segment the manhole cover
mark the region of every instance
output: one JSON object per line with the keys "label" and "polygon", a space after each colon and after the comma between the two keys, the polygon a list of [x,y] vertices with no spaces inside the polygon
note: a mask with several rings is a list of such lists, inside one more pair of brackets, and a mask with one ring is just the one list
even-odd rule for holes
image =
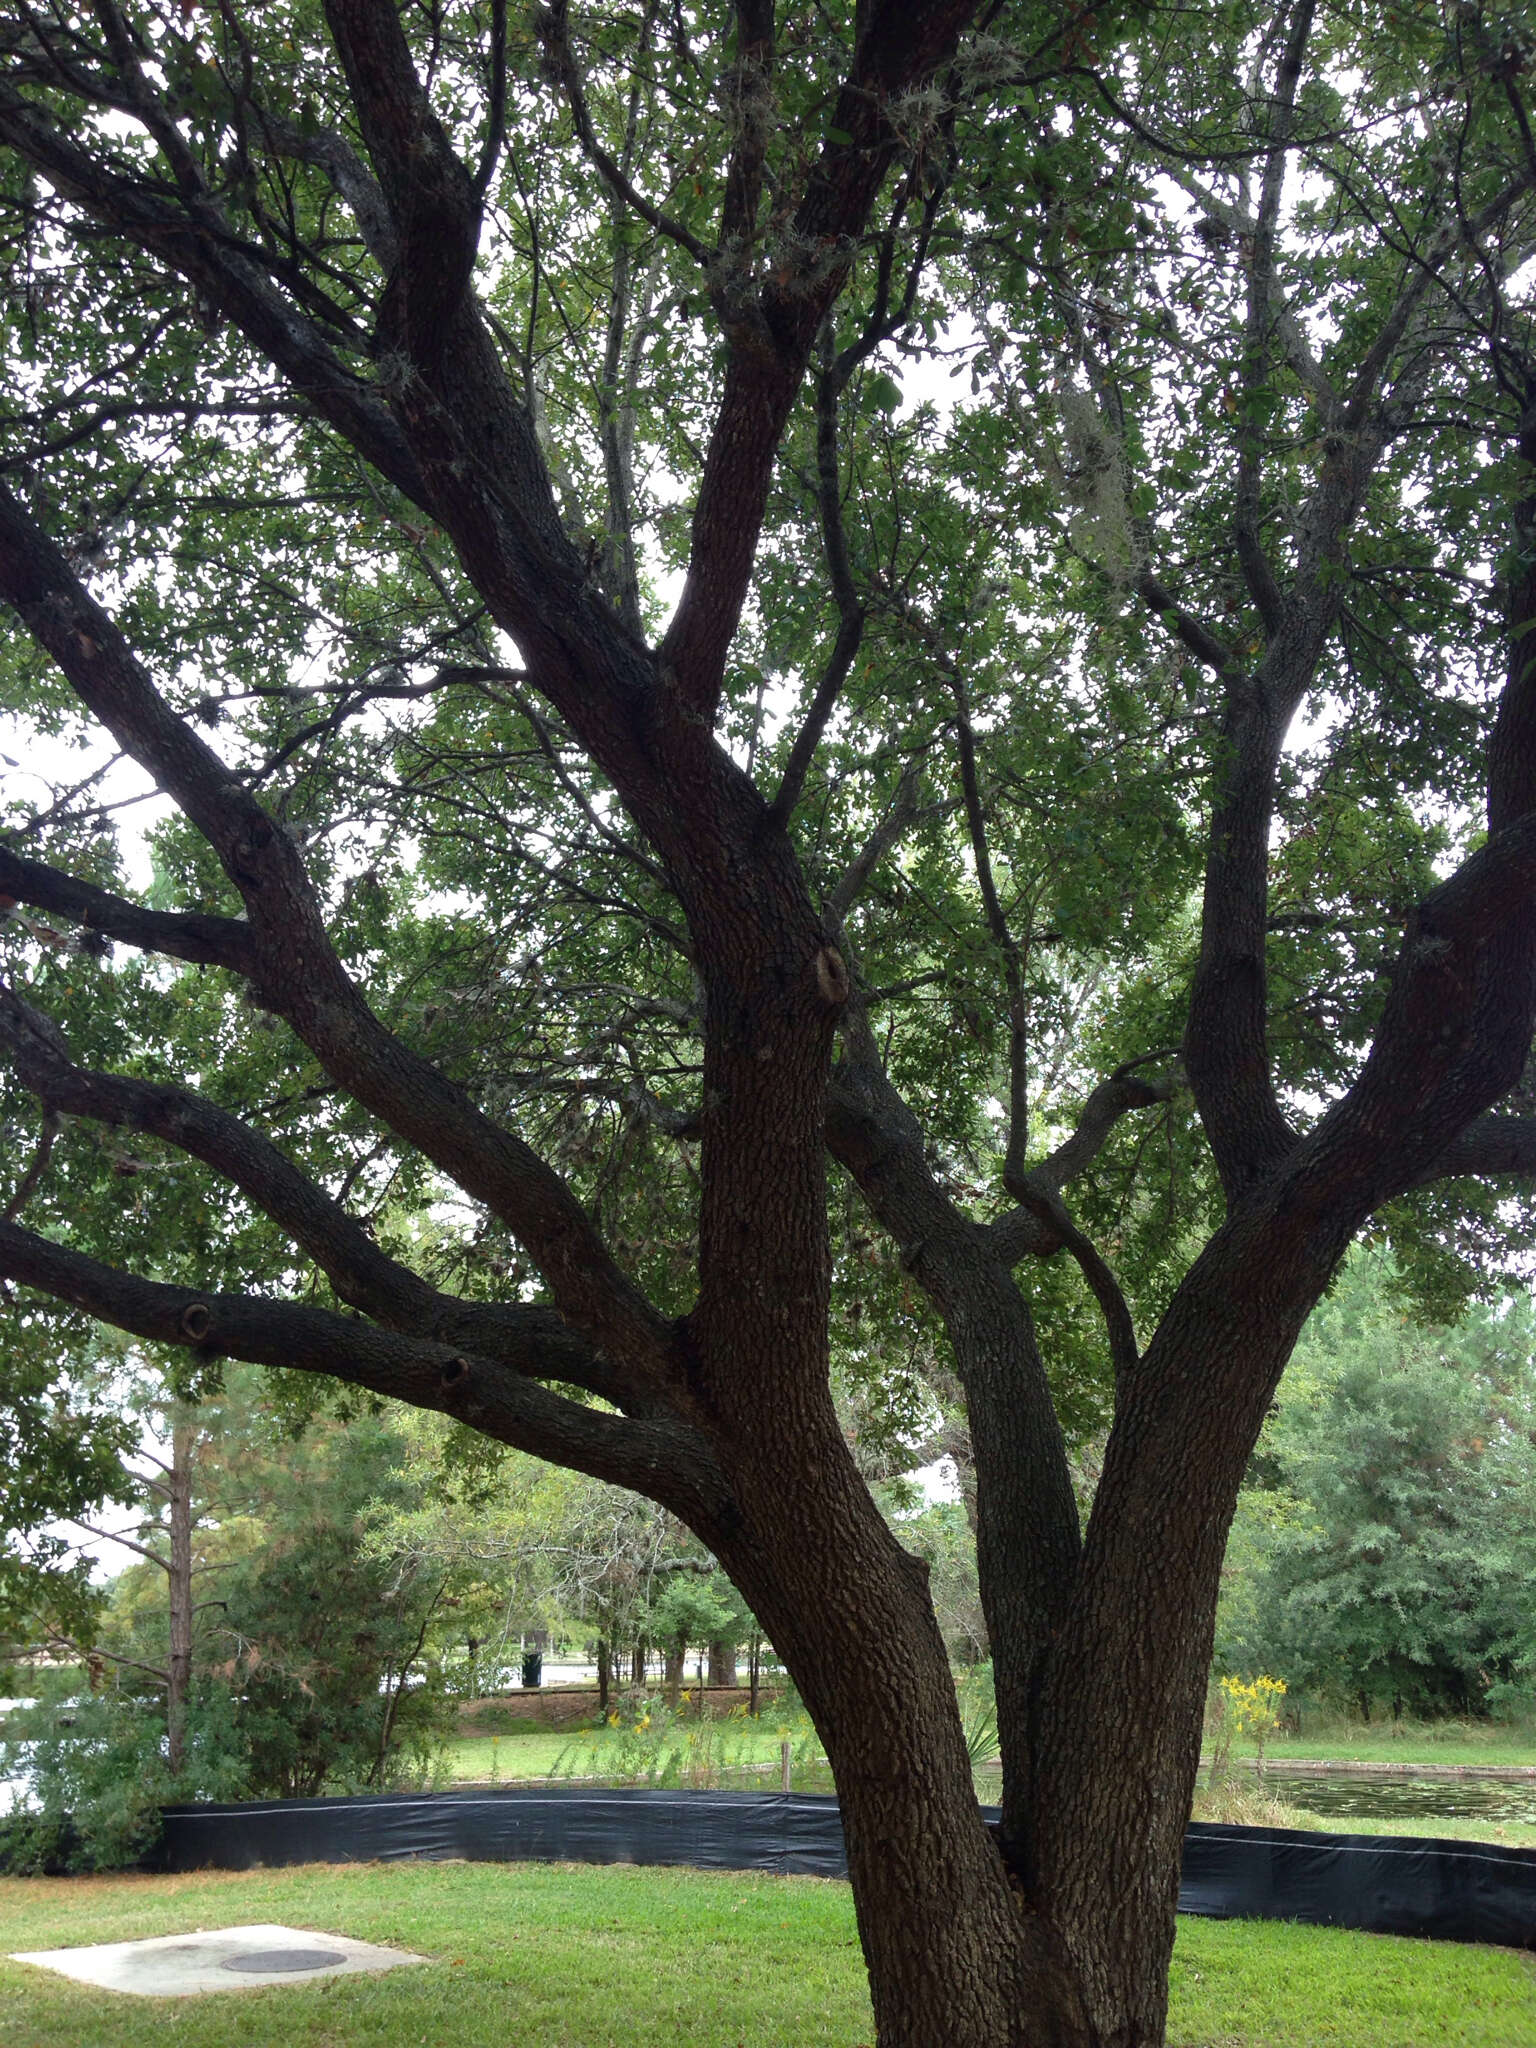
{"label": "manhole cover", "polygon": [[311,1971],[344,1963],[347,1959],[342,1953],[325,1949],[275,1948],[252,1951],[229,1958],[221,1966],[227,1970],[250,1973],[277,1973]]}

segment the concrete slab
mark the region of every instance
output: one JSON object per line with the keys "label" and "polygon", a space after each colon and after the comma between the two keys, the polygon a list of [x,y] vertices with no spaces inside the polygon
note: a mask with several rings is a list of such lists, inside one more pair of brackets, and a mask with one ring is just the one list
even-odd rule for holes
{"label": "concrete slab", "polygon": [[18,1954],[9,1959],[48,1969],[87,1984],[132,1995],[171,1997],[307,1982],[317,1977],[378,1972],[430,1959],[338,1935],[269,1924],[256,1924],[134,1941]]}

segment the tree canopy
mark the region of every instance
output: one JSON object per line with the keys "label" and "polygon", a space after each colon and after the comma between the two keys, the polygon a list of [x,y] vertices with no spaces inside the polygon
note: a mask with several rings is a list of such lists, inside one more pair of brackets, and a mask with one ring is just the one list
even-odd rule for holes
{"label": "tree canopy", "polygon": [[[1297,1333],[1357,1233],[1389,1233],[1425,1292],[1454,1300],[1523,1240],[1536,1132],[1524,1092],[1536,1001],[1536,349],[1531,332],[1536,176],[1524,17],[1494,4],[1127,4],[541,5],[434,0],[14,0],[0,8],[0,239],[7,390],[0,408],[0,698],[17,731],[0,820],[0,1038],[11,1171],[0,1234],[19,1356],[68,1357],[90,1318],[207,1362],[222,1354],[397,1397],[661,1503],[714,1551],[788,1663],[835,1766],[882,2045],[1156,2044],[1223,1545],[1246,1462]],[[1001,1834],[982,1829],[925,1574],[878,1515],[847,1436],[929,1426],[937,1399],[966,1468],[1005,1768]],[[1081,1528],[1072,1442],[1108,1422],[1103,1468]]]}

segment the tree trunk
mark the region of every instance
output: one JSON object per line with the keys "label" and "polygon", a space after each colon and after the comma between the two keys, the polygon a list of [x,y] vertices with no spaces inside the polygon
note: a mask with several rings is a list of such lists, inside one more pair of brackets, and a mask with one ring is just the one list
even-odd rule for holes
{"label": "tree trunk", "polygon": [[1095,2041],[1121,2048],[1161,2048],[1181,1848],[1196,1777],[1212,1636],[1227,1535],[1246,1464],[1296,1337],[1346,1242],[1278,1205],[1224,1225],[1185,1279],[1144,1356],[1122,1375],[1103,1472],[1068,1610],[1042,1669],[1027,1802],[1011,1795],[1006,1747],[1004,1808],[1024,1857],[1026,1893],[1058,1929],[1076,1963]]}
{"label": "tree trunk", "polygon": [[598,1637],[596,1649],[597,1680],[600,1712],[606,1718],[609,1707],[612,1677],[612,1661],[610,1645],[606,1637]]}
{"label": "tree trunk", "polygon": [[686,1645],[678,1640],[668,1644],[665,1653],[664,1680],[666,1705],[674,1712],[678,1709],[685,1672]]}
{"label": "tree trunk", "polygon": [[709,1644],[708,1683],[710,1687],[733,1688],[737,1682],[737,1646],[732,1642],[717,1640]]}
{"label": "tree trunk", "polygon": [[646,1680],[646,1671],[648,1647],[644,1639],[638,1639],[633,1647],[631,1657],[631,1683],[637,1687],[644,1687]]}
{"label": "tree trunk", "polygon": [[[981,1524],[991,1530],[990,1599],[1012,1604],[1014,1705],[1003,1733],[1005,1828],[995,1843],[979,1820],[951,1679],[920,1564],[903,1551],[868,1500],[830,1413],[808,1398],[795,1419],[803,1455],[792,1461],[775,1446],[776,1418],[763,1411],[740,1434],[757,1452],[729,1472],[744,1513],[742,1550],[727,1542],[721,1558],[790,1667],[833,1764],[881,2048],[1162,2048],[1181,1849],[1198,1760],[1205,1682],[1225,1540],[1246,1460],[1302,1321],[1326,1282],[1344,1240],[1279,1206],[1225,1226],[1185,1281],[1148,1350],[1122,1377],[1097,1505],[1080,1556],[1064,1511],[1024,1498],[1019,1475],[981,1464]],[[961,1289],[957,1319],[973,1319],[961,1361],[988,1406],[1036,1369],[1010,1291]],[[1061,1584],[999,1584],[998,1564],[1019,1546],[1039,1550],[1048,1538],[1061,1546]],[[750,1359],[738,1345],[736,1390],[754,1386]],[[1035,1443],[1032,1466],[1052,1470],[1055,1446]],[[1054,1635],[1042,1643],[1037,1623],[1048,1598]],[[1014,1417],[1015,1441],[1034,1421]]]}
{"label": "tree trunk", "polygon": [[191,1424],[177,1423],[172,1430],[172,1458],[167,1481],[169,1552],[169,1657],[167,1671],[167,1761],[172,1778],[180,1776],[186,1759],[186,1706],[190,1685],[193,1631],[192,1575],[193,1480],[192,1455],[195,1433]]}
{"label": "tree trunk", "polygon": [[792,1672],[826,1748],[838,1787],[855,1906],[882,2048],[1099,2048],[1061,1935],[1021,1899],[979,1812],[945,1651],[927,1594],[927,1569],[900,1547],[870,1501],[838,1438],[836,1456],[816,1461],[817,1487],[836,1544],[805,1543],[804,1503],[787,1498],[771,1532],[762,1529],[763,1500],[751,1501],[759,1578],[752,1558],[725,1560]]}
{"label": "tree trunk", "polygon": [[748,1709],[750,1717],[757,1718],[760,1708],[760,1675],[762,1640],[760,1633],[754,1632],[750,1639],[749,1654],[749,1694]]}

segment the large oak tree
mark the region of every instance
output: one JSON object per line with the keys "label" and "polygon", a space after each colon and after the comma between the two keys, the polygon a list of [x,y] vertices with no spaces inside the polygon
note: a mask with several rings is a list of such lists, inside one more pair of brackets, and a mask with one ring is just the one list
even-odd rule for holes
{"label": "large oak tree", "polygon": [[[400,1398],[662,1502],[716,1553],[790,1665],[834,1764],[881,2043],[1156,2045],[1220,1566],[1243,1469],[1298,1330],[1358,1232],[1389,1227],[1440,1277],[1517,1225],[1536,1136],[1521,1093],[1536,1011],[1536,374],[1529,324],[1536,168],[1518,15],[1414,0],[1363,19],[1331,5],[771,4],[505,7],[504,0],[7,0],[0,13],[7,390],[0,416],[0,591],[13,616],[5,701],[39,736],[6,780],[1,1038],[14,1157],[0,1239],[21,1345],[83,1313],[158,1344],[300,1370]],[[962,1414],[1005,1768],[1001,1831],[982,1826],[925,1576],[874,1509],[831,1392],[833,1353],[864,1392],[897,1345]],[[1102,1402],[1112,1426],[1083,1530],[1068,1444]],[[146,839],[118,841],[126,761],[165,801]]]}

